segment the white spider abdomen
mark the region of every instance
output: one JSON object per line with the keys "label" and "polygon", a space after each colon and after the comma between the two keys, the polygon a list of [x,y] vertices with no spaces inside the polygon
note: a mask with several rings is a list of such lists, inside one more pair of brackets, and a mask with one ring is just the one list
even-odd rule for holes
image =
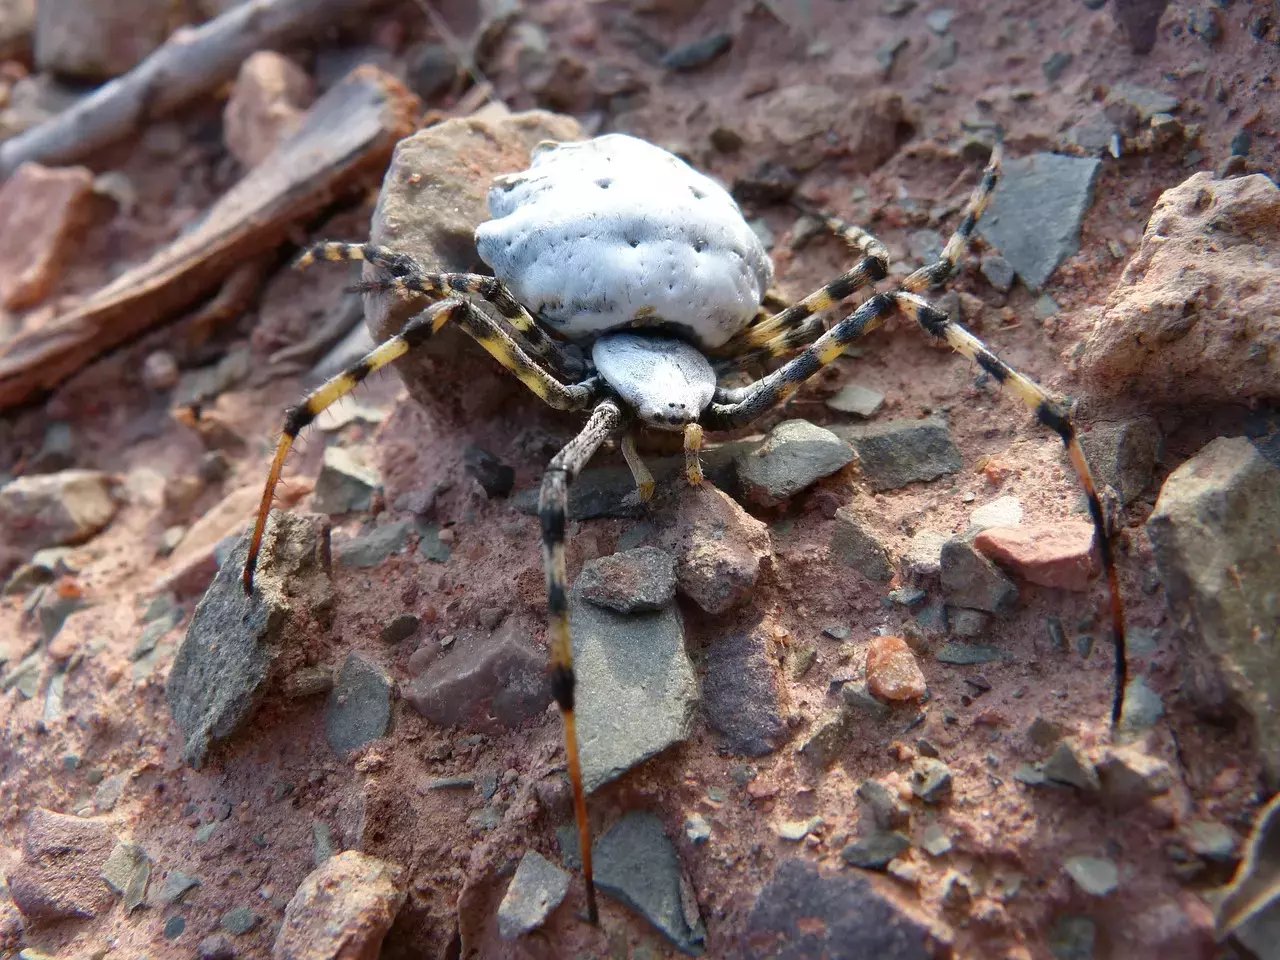
{"label": "white spider abdomen", "polygon": [[620,328],[663,325],[677,328],[705,348],[721,345],[753,318],[772,279],[772,263],[729,192],[670,153],[644,141],[619,133],[581,142],[541,144],[535,149],[529,170],[497,179],[488,197],[493,218],[476,229],[479,255],[534,314],[571,339],[582,339]]}

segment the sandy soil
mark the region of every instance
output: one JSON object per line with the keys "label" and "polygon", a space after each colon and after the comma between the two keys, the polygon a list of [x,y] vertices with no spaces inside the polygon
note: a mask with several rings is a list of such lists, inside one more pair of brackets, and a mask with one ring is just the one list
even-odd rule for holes
{"label": "sandy soil", "polygon": [[[868,0],[814,0],[812,33],[782,22],[761,5],[652,3],[648,14],[616,0],[584,4],[531,2],[525,15],[590,76],[607,65],[632,73],[640,91],[605,99],[576,82],[537,97],[526,88],[510,31],[483,68],[512,109],[547,104],[573,109],[591,129],[630,131],[681,151],[727,183],[790,154],[766,133],[797,119],[769,115],[770,91],[807,82],[847,92],[893,89],[907,105],[901,147],[874,171],[833,146],[801,177],[803,197],[874,229],[905,264],[913,230],[949,231],[979,168],[962,154],[965,122],[1001,123],[1011,156],[1065,147],[1063,132],[1120,80],[1164,90],[1182,100],[1177,117],[1201,130],[1196,147],[1105,160],[1078,253],[1046,285],[1061,311],[1039,323],[1029,291],[997,292],[971,267],[955,283],[980,332],[1012,365],[1079,403],[1084,426],[1149,411],[1167,434],[1157,482],[1123,514],[1118,557],[1131,626],[1157,638],[1131,665],[1163,697],[1167,713],[1145,748],[1173,765],[1179,783],[1166,798],[1120,817],[1067,791],[1030,790],[1011,778],[1017,766],[1043,758],[1026,733],[1037,716],[1056,722],[1093,756],[1109,741],[1110,657],[1104,642],[1081,659],[1075,636],[1102,633],[1102,587],[1078,595],[1023,585],[1019,608],[981,637],[1011,654],[1009,662],[958,668],[920,658],[931,695],[916,725],[909,707],[858,733],[829,771],[814,771],[793,752],[813,720],[836,703],[828,678],[848,666],[824,626],[846,625],[855,658],[876,631],[902,632],[911,614],[884,601],[887,590],[829,562],[834,509],[850,503],[901,553],[916,530],[963,531],[972,508],[1007,494],[1020,498],[1028,523],[1072,516],[1078,496],[1056,443],[962,360],[895,325],[796,398],[778,417],[843,423],[821,400],[850,381],[885,393],[884,419],[946,412],[965,465],[955,477],[876,494],[849,468],[778,510],[755,512],[771,526],[775,555],[749,605],[720,618],[683,608],[694,661],[711,640],[761,623],[783,643],[817,643],[817,663],[801,680],[786,681],[791,743],[750,763],[718,754],[716,737],[699,721],[690,740],[598,792],[591,807],[598,825],[634,808],[658,812],[678,846],[708,927],[708,956],[737,956],[749,909],[776,862],[798,853],[775,833],[776,822],[821,815],[825,827],[803,843],[803,856],[837,870],[844,839],[858,833],[857,785],[871,777],[905,781],[919,738],[930,740],[955,774],[953,801],[916,819],[941,824],[955,848],[940,859],[912,851],[913,882],[884,878],[885,893],[948,930],[957,957],[1049,957],[1049,930],[1061,915],[1089,915],[1098,925],[1097,957],[1209,956],[1207,879],[1180,881],[1167,850],[1190,820],[1216,820],[1244,833],[1260,792],[1257,763],[1238,729],[1202,723],[1182,700],[1177,644],[1142,529],[1162,477],[1212,436],[1239,431],[1246,409],[1147,409],[1082,396],[1067,362],[1135,247],[1155,198],[1196,170],[1220,168],[1242,128],[1253,132],[1252,159],[1277,155],[1276,45],[1248,32],[1263,3],[1216,6],[1224,36],[1211,47],[1185,27],[1197,4],[1172,3],[1152,54],[1133,55],[1108,13],[1078,3],[954,2],[955,63],[936,67],[942,37],[925,24],[926,4],[895,18]],[[193,523],[230,491],[262,482],[279,410],[306,389],[298,375],[277,375],[265,357],[332,311],[349,277],[338,271],[274,275],[256,306],[200,347],[181,318],[93,365],[44,400],[0,423],[0,469],[19,476],[53,419],[73,424],[76,464],[120,474],[129,500],[107,530],[71,555],[75,583],[92,607],[73,621],[90,654],[67,676],[62,717],[43,722],[44,697],[0,696],[0,874],[18,860],[25,816],[36,805],[73,813],[91,804],[98,779],[124,774],[128,783],[111,813],[154,860],[153,889],[176,867],[203,880],[180,909],[148,907],[27,930],[21,942],[58,957],[187,957],[233,907],[249,906],[264,922],[233,940],[237,957],[267,957],[286,902],[314,864],[315,824],[328,824],[334,841],[407,866],[409,894],[383,956],[448,956],[457,949],[458,901],[484,955],[656,957],[675,954],[640,918],[609,902],[598,932],[578,918],[579,886],[542,932],[518,948],[497,941],[492,914],[519,853],[531,847],[554,858],[560,726],[553,712],[517,731],[475,737],[436,728],[398,700],[391,735],[349,763],[334,757],[323,737],[324,700],[271,697],[238,741],[201,771],[185,767],[164,695],[165,655],[145,674],[128,658],[166,563],[156,552],[166,526]],[[388,413],[381,425],[349,424],[340,435],[382,468],[388,503],[449,481],[434,514],[452,535],[452,558],[442,566],[405,553],[370,571],[335,567],[335,622],[304,659],[330,665],[361,649],[404,682],[415,644],[478,634],[487,607],[541,624],[544,599],[536,519],[480,492],[461,470],[460,449],[473,442],[515,467],[517,490],[531,485],[572,426],[515,391],[502,414],[458,437],[431,425],[390,375],[364,389],[359,402]],[[189,224],[236,175],[218,136],[218,103],[166,125],[181,143],[177,164],[155,131],[94,160],[98,170],[121,169],[139,186],[137,208],[96,223],[55,297],[81,296]],[[165,507],[164,493],[206,450],[199,436],[170,416],[174,395],[146,387],[138,374],[147,355],[165,349],[189,370],[250,342],[251,371],[211,408],[243,442],[224,449],[230,472],[182,507]],[[798,297],[846,268],[845,251],[825,238],[791,250],[792,209],[760,204],[747,210],[770,228],[781,290]],[[620,17],[669,47],[729,30],[733,49],[700,70],[674,75],[654,65]],[[333,44],[380,47],[392,63],[432,29],[408,3]],[[1060,864],[1078,852],[1110,857],[1122,867],[1119,892],[1093,901],[1073,887]],[[499,828],[480,834],[467,821],[486,802],[475,792],[426,790],[434,777],[497,775],[496,799],[510,805]],[[598,520],[573,525],[569,570],[612,550],[634,521]],[[16,659],[35,647],[39,629],[13,596],[0,605],[0,633]],[[373,198],[311,226],[309,237],[361,237]],[[416,640],[391,648],[377,638],[382,624],[407,609],[425,621]],[[304,496],[326,442],[317,430],[289,464]],[[958,913],[941,902],[952,870],[974,879],[974,904]],[[696,811],[713,823],[713,840],[702,848],[685,841],[681,823]],[[887,79],[874,54],[898,36],[908,38]],[[1069,653],[1053,649],[1044,623],[1053,616],[1067,625]],[[710,144],[717,128],[741,132],[742,148],[725,154]],[[1059,51],[1073,60],[1053,84],[1041,64]],[[856,107],[831,123],[838,132],[859,129]],[[186,931],[172,941],[161,930],[180,911]],[[992,688],[978,697],[965,679],[980,671]],[[334,537],[355,533],[370,517],[342,521]],[[188,621],[199,591],[178,597]],[[197,827],[218,821],[210,839],[197,842]]]}

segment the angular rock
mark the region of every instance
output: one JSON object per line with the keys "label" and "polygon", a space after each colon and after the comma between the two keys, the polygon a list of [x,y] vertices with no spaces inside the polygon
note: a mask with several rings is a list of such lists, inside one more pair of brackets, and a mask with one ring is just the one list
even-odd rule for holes
{"label": "angular rock", "polygon": [[1084,856],[1076,856],[1067,859],[1064,865],[1067,873],[1079,888],[1089,896],[1104,897],[1114,892],[1119,887],[1119,872],[1113,861],[1103,858]]}
{"label": "angular rock", "polygon": [[803,420],[787,420],[774,427],[760,446],[742,456],[737,462],[738,476],[747,500],[761,506],[773,506],[789,499],[823,478],[843,468],[854,458],[848,445],[830,431]]}
{"label": "angular rock", "polygon": [[[474,229],[488,218],[487,197],[494,176],[527,169],[531,149],[542,140],[573,141],[584,138],[576,120],[542,111],[452,119],[429,127],[400,142],[386,174],[371,227],[370,241],[413,254],[426,272],[473,271],[482,266],[476,251]],[[450,325],[395,366],[413,398],[425,407],[434,420],[464,426],[490,416],[502,402],[528,402],[523,386],[501,368],[466,334]],[[406,301],[382,294],[365,294],[365,321],[376,342],[383,342],[425,305],[421,300]],[[378,269],[365,265],[364,280],[378,279]]]}
{"label": "angular rock", "polygon": [[721,490],[704,483],[701,487],[682,489],[663,535],[664,547],[676,557],[677,589],[709,614],[724,613],[747,600],[757,580],[761,563],[772,554],[771,538],[765,525],[747,513]]}
{"label": "angular rock", "polygon": [[937,419],[897,420],[865,425],[833,425],[830,431],[852,445],[857,456],[861,472],[875,491],[898,489],[914,482],[929,481],[960,470],[963,463],[946,424]]}
{"label": "angular rock", "polygon": [[515,472],[513,468],[500,460],[493,454],[479,447],[471,446],[464,451],[464,465],[466,472],[478,482],[489,497],[505,496],[509,494],[514,486]]}
{"label": "angular rock", "polygon": [[64,815],[36,806],[29,815],[23,841],[21,862],[8,875],[9,895],[28,922],[50,921],[72,918],[91,918],[110,907],[114,900],[111,891],[100,875],[117,842],[109,824],[104,821]]}
{"label": "angular rock", "polygon": [[114,517],[118,504],[113,492],[111,479],[107,474],[86,470],[68,470],[57,473],[20,477],[0,487],[0,545],[24,553],[58,545],[82,543],[100,532]]}
{"label": "angular rock", "polygon": [[731,634],[713,641],[706,651],[706,671],[703,682],[703,708],[709,725],[722,735],[724,746],[732,753],[748,756],[764,756],[777,749],[786,737],[786,725],[782,710],[783,690],[775,659],[770,653],[770,640],[762,630]]}
{"label": "angular rock", "polygon": [[926,803],[937,804],[950,796],[952,788],[952,774],[947,764],[933,757],[921,756],[914,761],[910,778],[910,784],[913,794]]}
{"label": "angular rock", "polygon": [[1078,158],[1049,153],[1039,153],[1007,160],[987,211],[977,229],[1008,261],[1030,290],[1040,291],[1058,266],[1079,250],[1082,220],[1092,203],[1094,186],[1101,164],[1097,158]]}
{"label": "angular rock", "polygon": [[1013,266],[1004,257],[997,255],[989,255],[982,258],[980,265],[980,269],[983,275],[996,290],[1007,293],[1012,289],[1016,276]]}
{"label": "angular rock", "polygon": [[995,565],[976,549],[972,540],[964,537],[953,537],[944,545],[940,557],[942,590],[945,600],[956,605],[991,612],[1006,612],[1012,609],[1018,598],[1018,589]]}
{"label": "angular rock", "polygon": [[390,724],[392,680],[382,668],[357,652],[351,652],[339,671],[329,696],[325,716],[325,732],[327,741],[335,753],[344,758],[371,742],[386,735]]}
{"label": "angular rock", "polygon": [[1280,780],[1280,646],[1258,638],[1280,636],[1280,550],[1280,473],[1244,438],[1218,438],[1168,476],[1147,526],[1170,613],[1184,636],[1189,678],[1202,708],[1218,708],[1233,702],[1250,717],[1266,770],[1273,783]]}
{"label": "angular rock", "polygon": [[828,407],[839,412],[848,413],[864,419],[874,416],[883,405],[885,398],[882,393],[856,384],[847,384],[825,402]]}
{"label": "angular rock", "polygon": [[419,713],[439,725],[489,732],[516,726],[542,713],[551,701],[551,689],[546,667],[546,653],[532,642],[530,627],[518,617],[510,617],[491,635],[458,642],[448,654],[436,660],[412,681],[404,695]]}
{"label": "angular rock", "polygon": [[136,844],[119,841],[103,866],[101,877],[115,893],[121,896],[126,912],[132,912],[144,902],[152,867],[151,862],[144,850]]}
{"label": "angular rock", "polygon": [[47,168],[34,163],[24,163],[0,188],[0,307],[17,310],[33,306],[46,298],[60,279],[65,265],[75,252],[92,212],[93,174],[83,167]]}
{"label": "angular rock", "polygon": [[974,547],[981,553],[1015,576],[1042,586],[1075,591],[1085,591],[1098,569],[1094,547],[1094,532],[1092,523],[1082,520],[1063,520],[1052,523],[1025,527],[985,529],[974,539]]}
{"label": "angular rock", "polygon": [[[1164,715],[1164,705],[1161,696],[1151,688],[1144,676],[1137,676],[1130,680],[1125,690],[1124,705],[1119,727],[1120,732],[1127,734],[1138,734],[1153,728]],[[1266,766],[1266,757],[1264,756],[1264,769]]]}
{"label": "angular rock", "polygon": [[313,499],[313,508],[320,512],[333,515],[369,510],[374,492],[380,488],[382,483],[380,474],[357,458],[346,448],[331,446],[325,449],[322,467],[317,477]]}
{"label": "angular rock", "polygon": [[848,865],[865,869],[882,870],[895,858],[910,848],[910,840],[904,833],[884,831],[873,833],[846,846],[840,852],[841,859]]}
{"label": "angular rock", "polygon": [[593,845],[596,881],[601,890],[639,913],[681,951],[692,956],[701,954],[705,944],[706,934],[691,885],[681,865],[676,849],[666,836],[659,818],[648,812],[633,812],[627,814]]}
{"label": "angular rock", "polygon": [[892,831],[907,826],[910,821],[910,810],[896,791],[875,780],[866,780],[858,787],[857,796],[867,804],[870,809],[875,826],[882,831]]}
{"label": "angular rock", "polygon": [[566,897],[570,880],[569,874],[534,851],[528,851],[523,856],[500,904],[497,913],[499,934],[503,939],[513,940],[541,926]]}
{"label": "angular rock", "polygon": [[1006,655],[998,648],[990,645],[958,643],[947,643],[938,648],[935,657],[939,662],[952,665],[972,665],[996,662],[1006,659]]}
{"label": "angular rock", "polygon": [[1216,910],[1215,925],[1219,940],[1232,933],[1257,955],[1263,958],[1275,942],[1275,931],[1280,928],[1280,858],[1276,852],[1280,847],[1280,795],[1276,795],[1259,811],[1246,847],[1243,860],[1232,882],[1225,890]]}
{"label": "angular rock", "polygon": [[[348,540],[338,542],[333,549],[334,559],[342,566],[366,569],[378,566],[392,555],[403,552],[407,544],[412,525],[407,519],[383,524]],[[426,542],[425,535],[422,542]]]}
{"label": "angular rock", "polygon": [[1147,54],[1154,48],[1160,19],[1170,0],[1115,0],[1112,7],[1113,16],[1125,35],[1134,53]]}
{"label": "angular rock", "polygon": [[578,583],[584,598],[597,605],[625,614],[657,611],[669,604],[675,596],[675,562],[670,555],[654,547],[640,547],[589,561],[583,567]]}
{"label": "angular rock", "polygon": [[1280,188],[1262,174],[1219,180],[1205,171],[1164,192],[1157,202],[1138,249],[1126,268],[1080,353],[1080,372],[1094,394],[1170,402],[1179,406],[1197,403],[1245,404],[1280,399],[1280,293],[1272,279],[1280,269]]}
{"label": "angular rock", "polygon": [[254,167],[301,126],[303,117],[314,97],[313,85],[308,74],[290,59],[271,50],[260,50],[250,54],[242,64],[224,111],[224,138],[229,152],[246,168]]}
{"label": "angular rock", "polygon": [[1153,417],[1139,417],[1133,419],[1108,423],[1096,423],[1086,432],[1079,434],[1080,443],[1092,472],[1099,483],[1114,488],[1125,505],[1130,504],[1142,494],[1150,484],[1162,450],[1162,435],[1158,424]]}
{"label": "angular rock", "polygon": [[927,691],[925,680],[912,650],[900,636],[882,636],[873,638],[868,648],[866,666],[867,685],[871,694],[882,700],[894,702],[921,699]]}
{"label": "angular rock", "polygon": [[832,555],[842,563],[855,569],[869,580],[880,582],[892,580],[893,572],[886,549],[870,527],[852,507],[846,506],[836,511],[831,543]]}
{"label": "angular rock", "polygon": [[166,694],[174,719],[183,735],[183,760],[196,768],[202,766],[211,747],[232,737],[252,716],[266,691],[274,661],[294,630],[304,633],[318,629],[309,615],[325,610],[333,599],[327,570],[328,532],[315,518],[273,512],[265,534],[252,595],[245,596],[241,576],[248,550],[249,534],[242,535],[197,608],[176,654],[166,684]]}
{"label": "angular rock", "polygon": [[1089,795],[1097,795],[1100,789],[1099,777],[1090,763],[1078,751],[1075,745],[1065,740],[1059,743],[1044,765],[1043,770],[1045,778],[1056,783],[1074,787]]}
{"label": "angular rock", "polygon": [[868,876],[853,871],[828,877],[815,865],[801,858],[783,861],[759,895],[749,917],[740,955],[749,960],[804,960],[818,956],[830,960],[861,960],[872,957],[882,960],[936,960],[949,953],[949,948],[935,931],[901,909],[894,901],[883,895]]}
{"label": "angular rock", "polygon": [[113,0],[109,3],[84,3],[79,0],[39,0],[36,13],[35,57],[38,68],[62,76],[90,82],[105,81],[129,71],[163,43],[171,30],[178,25],[173,22],[174,9],[161,0]]}
{"label": "angular rock", "polygon": [[624,616],[588,603],[576,585],[570,596],[570,621],[577,679],[576,714],[585,788],[590,792],[616,778],[638,764],[688,737],[698,694],[692,664],[685,649],[682,622],[674,604],[659,612]]}
{"label": "angular rock", "polygon": [[407,896],[402,867],[348,849],[328,859],[302,881],[286,908],[272,951],[272,960],[371,960],[379,956],[384,938]]}
{"label": "angular rock", "polygon": [[986,529],[992,527],[1016,527],[1020,525],[1023,517],[1023,507],[1016,496],[1004,496],[975,509],[970,514],[970,528]]}
{"label": "angular rock", "polygon": [[934,576],[940,574],[942,549],[950,538],[947,534],[929,530],[921,530],[912,537],[905,558],[908,569],[917,576],[922,577]]}

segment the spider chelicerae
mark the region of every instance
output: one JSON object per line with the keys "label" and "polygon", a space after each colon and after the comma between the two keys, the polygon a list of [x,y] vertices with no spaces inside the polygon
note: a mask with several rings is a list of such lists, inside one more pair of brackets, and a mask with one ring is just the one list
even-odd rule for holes
{"label": "spider chelicerae", "polygon": [[[476,229],[477,249],[495,276],[426,272],[411,254],[368,244],[320,242],[301,255],[299,267],[321,260],[368,262],[382,275],[361,288],[436,301],[405,324],[401,331],[289,409],[264,490],[243,575],[244,589],[251,593],[259,548],[285,458],[300,430],[375,371],[417,348],[449,322],[458,325],[541,399],[558,410],[590,411],[585,427],[552,460],[542,482],[539,505],[546,576],[552,692],[562,714],[589,916],[597,921],[590,838],[574,720],[575,677],[568,621],[565,542],[568,485],[606,441],[617,439],[644,501],[653,496],[654,480],[636,452],[635,435],[642,428],[683,432],[688,483],[703,483],[699,456],[704,430],[733,430],[747,425],[791,397],[803,383],[841,356],[848,346],[899,312],[977,364],[1030,408],[1039,423],[1059,435],[1085,491],[1109,585],[1116,660],[1112,722],[1119,721],[1126,678],[1123,613],[1110,540],[1093,480],[1069,416],[1037,384],[1008,366],[977,338],[923,298],[922,293],[952,277],[998,179],[999,143],[938,260],[911,273],[892,290],[872,295],[828,330],[820,314],[887,276],[888,250],[870,233],[829,216],[824,223],[858,254],[853,268],[790,307],[773,312],[765,308],[773,275],[771,260],[733,199],[722,187],[657,145],[615,133],[583,142],[539,144],[527,171],[498,178],[488,198],[493,218]],[[767,375],[738,388],[720,384],[772,359],[784,361]],[[488,301],[500,319],[479,310],[470,297]],[[564,348],[566,341],[588,349],[587,360]]]}

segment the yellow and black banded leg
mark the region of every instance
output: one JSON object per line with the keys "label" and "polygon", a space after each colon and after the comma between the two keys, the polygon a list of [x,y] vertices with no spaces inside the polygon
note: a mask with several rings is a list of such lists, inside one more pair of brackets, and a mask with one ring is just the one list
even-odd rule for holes
{"label": "yellow and black banded leg", "polygon": [[591,831],[587,814],[574,714],[575,678],[573,667],[573,653],[568,620],[568,591],[565,551],[568,486],[605,441],[618,434],[623,425],[622,411],[614,401],[605,400],[596,406],[584,429],[553,458],[542,482],[539,501],[548,601],[550,668],[553,694],[563,716],[568,770],[572,788],[589,917],[592,923],[598,922],[592,863]]}
{"label": "yellow and black banded leg", "polygon": [[428,272],[412,257],[372,243],[356,244],[322,240],[300,254],[294,266],[302,270],[318,260],[333,262],[364,261],[380,267],[391,275],[384,281],[374,281],[356,285],[362,290],[394,292],[403,297],[417,295],[436,299],[464,295],[478,296],[493,305],[500,315],[521,335],[525,350],[539,358],[554,361],[563,369],[577,371],[575,365],[571,365],[561,350],[504,284],[496,278],[477,274]]}
{"label": "yellow and black banded leg", "polygon": [[272,502],[285,460],[298,434],[325,409],[354,390],[368,376],[424,343],[447,322],[456,322],[545,402],[558,409],[580,409],[588,405],[595,389],[587,384],[564,385],[529,357],[504,330],[466,301],[447,301],[411,318],[400,332],[306,396],[301,403],[288,409],[260,503],[243,575],[245,593],[251,593],[255,568]]}
{"label": "yellow and black banded leg", "polygon": [[914,320],[929,336],[947,343],[1007,387],[1034,413],[1039,423],[1055,432],[1062,441],[1087,497],[1096,539],[1108,581],[1115,652],[1115,689],[1112,713],[1113,724],[1120,720],[1127,677],[1127,665],[1124,615],[1112,545],[1094,480],[1069,418],[1041,387],[1003,362],[975,336],[915,293],[898,291],[873,296],[803,352],[777,370],[753,384],[733,392],[733,403],[713,402],[701,419],[708,429],[725,430],[742,427],[790,397],[807,380],[842,354],[848,345],[880,326],[896,310]]}
{"label": "yellow and black banded leg", "polygon": [[986,210],[999,177],[1002,157],[1002,143],[997,140],[981,178],[967,202],[963,212],[961,222],[948,240],[938,260],[916,270],[902,281],[901,288],[909,292],[918,293],[939,285],[949,279],[956,273],[960,260],[964,255],[978,221]]}
{"label": "yellow and black banded leg", "polygon": [[704,438],[703,427],[697,423],[687,423],[684,432],[684,450],[686,462],[686,476],[688,483],[692,486],[699,486],[703,483],[704,479],[700,456]]}
{"label": "yellow and black banded leg", "polygon": [[724,352],[731,354],[746,353],[803,324],[815,315],[835,306],[863,287],[887,276],[888,256],[886,248],[872,235],[855,227],[846,227],[851,232],[850,242],[864,255],[852,269],[794,304],[778,312],[764,321],[751,325],[729,342]]}

